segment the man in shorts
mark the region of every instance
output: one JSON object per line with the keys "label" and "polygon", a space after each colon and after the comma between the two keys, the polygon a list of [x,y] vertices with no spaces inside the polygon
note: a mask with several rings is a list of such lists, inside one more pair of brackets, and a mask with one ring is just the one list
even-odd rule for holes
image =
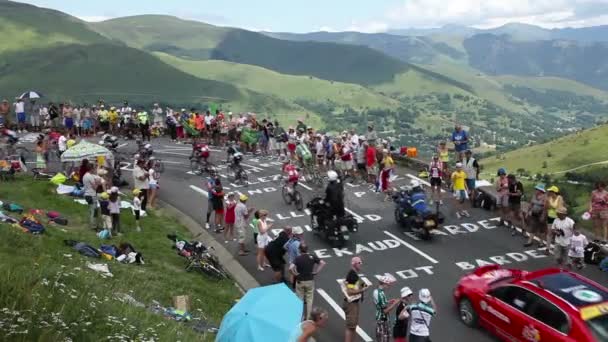
{"label": "man in shorts", "polygon": [[443,163],[439,159],[438,155],[434,155],[432,160],[429,166],[429,179],[432,191],[431,196],[431,206],[434,202],[439,201],[439,204],[443,204],[441,197],[442,174],[443,170]]}
{"label": "man in shorts", "polygon": [[504,222],[508,221],[510,209],[509,208],[509,184],[505,168],[500,168],[497,173],[498,177],[495,185],[496,187],[497,196],[496,205],[501,211],[500,218],[501,216],[500,224],[501,226],[507,224]]}
{"label": "man in shorts", "polygon": [[251,214],[256,208],[247,208],[246,203],[248,199],[248,196],[241,194],[239,198],[239,202],[236,206],[235,211],[235,226],[237,230],[239,247],[239,256],[245,256],[250,252],[244,247],[247,241],[248,221]]}
{"label": "man in shorts", "polygon": [[286,250],[283,246],[288,242],[292,235],[292,228],[288,226],[283,228],[283,229],[276,238],[269,242],[265,249],[265,255],[274,273],[274,282],[278,283],[286,281],[284,271],[285,273],[285,265],[286,263],[285,258]]}
{"label": "man in shorts", "polygon": [[359,319],[360,303],[363,299],[364,292],[370,288],[359,276],[362,266],[362,259],[359,257],[353,257],[351,260],[351,267],[345,279],[345,291],[348,298],[345,296],[343,303],[343,309],[345,313],[346,330],[345,331],[345,342],[352,342],[354,339]]}
{"label": "man in shorts", "polygon": [[472,150],[465,150],[465,157],[462,162],[463,166],[463,169],[467,175],[466,181],[469,192],[469,197],[473,205],[476,195],[476,182],[479,176],[480,171],[480,167],[476,159],[472,155]]}
{"label": "man in shorts", "polygon": [[466,201],[468,196],[468,189],[466,183],[466,173],[462,169],[462,163],[458,162],[456,165],[456,170],[453,172],[451,177],[454,194],[458,204],[457,208],[460,209],[456,213],[457,218],[466,217],[470,217],[469,213],[465,209],[464,211]]}
{"label": "man in shorts", "polygon": [[14,103],[16,117],[17,121],[17,126],[19,134],[20,133],[25,132],[26,134],[26,121],[25,104],[23,100],[24,99],[17,99],[17,102]]}
{"label": "man in shorts", "polygon": [[511,174],[507,176],[508,181],[509,209],[510,210],[509,217],[509,222],[512,229],[512,235],[515,235],[516,231],[515,229],[514,222],[518,220],[524,224],[523,216],[521,208],[521,201],[524,191],[523,186],[521,182],[517,181],[515,175]]}
{"label": "man in shorts", "polygon": [[557,209],[557,217],[553,222],[551,228],[552,232],[555,237],[555,244],[554,255],[558,266],[561,267],[568,262],[568,252],[575,227],[575,222],[571,218],[567,217],[567,210],[564,206]]}

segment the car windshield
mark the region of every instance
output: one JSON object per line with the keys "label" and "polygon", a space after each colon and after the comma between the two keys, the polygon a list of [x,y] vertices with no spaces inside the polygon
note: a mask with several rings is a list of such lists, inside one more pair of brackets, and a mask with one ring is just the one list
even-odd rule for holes
{"label": "car windshield", "polygon": [[608,315],[603,315],[587,321],[587,324],[592,332],[595,338],[595,342],[608,342]]}

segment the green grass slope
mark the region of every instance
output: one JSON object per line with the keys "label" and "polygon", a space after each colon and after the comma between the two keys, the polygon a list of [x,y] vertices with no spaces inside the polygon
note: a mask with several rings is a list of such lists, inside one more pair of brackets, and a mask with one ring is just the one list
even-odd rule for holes
{"label": "green grass slope", "polygon": [[[491,174],[501,167],[506,167],[509,172],[514,172],[520,168],[528,171],[532,174],[548,174],[563,175],[567,171],[585,172],[587,167],[591,168],[602,165],[601,163],[608,160],[608,154],[606,154],[606,147],[608,143],[608,125],[603,125],[591,129],[578,132],[547,143],[523,148],[506,153],[502,158],[492,157],[482,160],[485,172]],[[547,167],[543,168],[544,161]]]}
{"label": "green grass slope", "polygon": [[109,43],[108,39],[88,28],[86,24],[78,19],[61,12],[49,9],[41,8],[26,4],[9,1],[0,0],[0,36],[2,40],[0,47],[0,53],[52,46],[57,44],[68,43],[88,44],[97,43]]}
{"label": "green grass slope", "polygon": [[255,65],[287,74],[313,76],[323,79],[358,84],[376,84],[391,81],[394,75],[407,70],[408,65],[367,47],[329,43],[287,41],[269,37],[259,33],[238,29],[217,27],[202,23],[183,20],[174,17],[152,16],[138,16],[114,19],[99,23],[91,24],[94,29],[110,38],[122,41],[131,46],[155,52],[163,52],[179,57],[197,60],[213,59]]}
{"label": "green grass slope", "polygon": [[[187,324],[173,321],[127,302],[124,296],[128,295],[147,306],[152,306],[154,300],[169,308],[175,295],[187,295],[191,296],[191,314],[217,326],[240,294],[231,281],[215,281],[196,272],[185,272],[185,260],[177,255],[166,235],[175,232],[186,238],[191,238],[190,232],[170,219],[154,212],[141,220],[142,232],[134,232],[134,218],[130,211],[121,212],[121,224],[124,235],[103,242],[87,226],[87,207],[74,202],[71,197],[57,195],[53,186],[48,182],[35,182],[29,177],[24,177],[0,188],[0,197],[3,201],[19,203],[26,209],[57,210],[70,221],[68,226],[46,225],[45,234],[33,236],[5,223],[0,223],[0,313],[0,341],[102,341],[106,340],[161,341],[214,341],[215,335],[197,333]],[[127,264],[82,256],[62,241],[67,239],[85,242],[95,247],[105,244],[131,243],[144,257],[145,265]],[[107,264],[114,277],[106,278],[86,266],[88,262]]]}
{"label": "green grass slope", "polygon": [[314,102],[322,102],[329,101],[339,105],[349,106],[356,109],[373,108],[385,108],[394,109],[398,107],[399,103],[392,99],[373,92],[366,88],[359,85],[336,82],[303,76],[295,76],[282,74],[260,67],[217,60],[201,61],[195,61],[178,58],[168,54],[156,53],[159,58],[169,64],[183,71],[198,77],[221,81],[240,86],[257,92],[271,94],[277,97],[293,101],[301,99]]}

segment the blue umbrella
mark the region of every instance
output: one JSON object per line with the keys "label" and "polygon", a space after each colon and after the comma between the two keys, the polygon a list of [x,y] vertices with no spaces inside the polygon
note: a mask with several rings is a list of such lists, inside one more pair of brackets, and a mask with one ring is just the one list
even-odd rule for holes
{"label": "blue umbrella", "polygon": [[303,302],[284,284],[267,286],[252,289],[224,316],[215,342],[284,342],[289,340],[291,334],[300,322],[303,310]]}

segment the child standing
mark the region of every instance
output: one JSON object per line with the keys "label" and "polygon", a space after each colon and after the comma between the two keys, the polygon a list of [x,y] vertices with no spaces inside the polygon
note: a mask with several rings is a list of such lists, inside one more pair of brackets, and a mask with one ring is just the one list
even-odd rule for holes
{"label": "child standing", "polygon": [[570,267],[575,266],[579,270],[585,267],[584,261],[584,250],[588,243],[587,238],[581,233],[579,229],[575,228],[573,232],[573,235],[570,239],[570,247],[568,253],[569,260],[568,265]]}
{"label": "child standing", "polygon": [[133,209],[135,217],[136,225],[136,231],[139,232],[141,231],[140,225],[139,220],[140,222],[141,206],[142,202],[141,197],[143,197],[143,195],[140,189],[134,189],[133,192],[134,197],[133,202]]}
{"label": "child standing", "polygon": [[104,192],[100,194],[100,201],[99,201],[102,220],[103,228],[108,231],[110,232],[112,228],[112,221],[110,212],[109,207],[109,194],[106,192]]}
{"label": "child standing", "polygon": [[234,226],[236,217],[235,214],[235,209],[237,204],[234,193],[229,193],[227,197],[226,211],[225,218],[225,228],[224,233],[225,243],[232,239],[235,239],[234,232]]}
{"label": "child standing", "polygon": [[253,232],[253,241],[257,249],[257,238],[259,234],[258,222],[260,218],[260,213],[257,209],[254,213],[254,217],[251,221],[250,226]]}
{"label": "child standing", "polygon": [[109,200],[109,205],[108,205],[112,223],[112,233],[119,236],[123,234],[120,233],[120,197],[118,193],[118,187],[112,187],[110,191]]}
{"label": "child standing", "polygon": [[466,182],[466,173],[462,169],[462,165],[459,161],[456,165],[456,170],[452,174],[451,178],[452,182],[452,187],[454,194],[454,196],[457,201],[457,208],[456,215],[459,220],[462,216],[469,217],[469,213],[465,210],[465,202],[468,197],[468,188]]}

